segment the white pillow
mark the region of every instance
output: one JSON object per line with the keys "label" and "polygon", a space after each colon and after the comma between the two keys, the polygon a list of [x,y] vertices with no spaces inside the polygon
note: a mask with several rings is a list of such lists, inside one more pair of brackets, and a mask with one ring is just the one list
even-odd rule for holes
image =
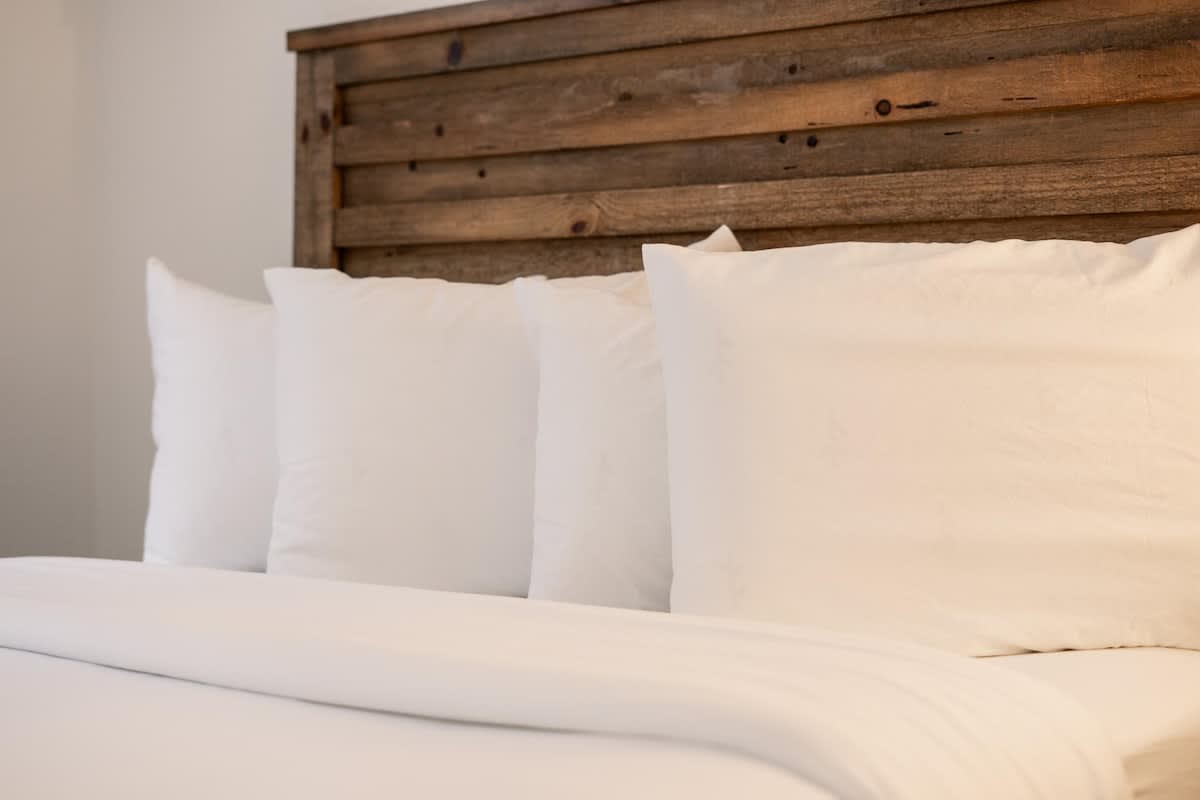
{"label": "white pillow", "polygon": [[936,248],[854,244],[713,256],[657,244],[645,248],[666,376],[673,531],[672,610],[803,623],[919,641],[975,656],[1059,649],[1157,645],[1200,649],[1200,297],[1200,226],[1130,246],[1057,241],[984,243]]}
{"label": "white pillow", "polygon": [[[663,611],[668,610],[671,570],[666,458],[666,425],[662,375],[644,272],[637,272],[602,288],[523,280],[517,282],[527,320],[540,345],[533,554],[529,594],[531,598]],[[691,247],[714,252],[741,250],[727,227]]]}
{"label": "white pillow", "polygon": [[[272,572],[456,591],[523,596],[528,594],[532,545],[534,450],[538,382],[537,367],[513,284],[490,286],[411,278],[351,279],[338,272],[279,269],[267,271],[267,283],[277,309],[277,397],[280,474],[268,568]],[[551,283],[618,288],[630,282],[628,274],[565,279]]]}
{"label": "white pillow", "polygon": [[493,286],[408,278],[353,279],[335,270],[269,269],[265,277],[277,310],[277,400],[280,470],[268,572],[491,594],[525,595],[529,585],[533,458],[537,377],[512,284]]}
{"label": "white pillow", "polygon": [[155,382],[152,428],[157,450],[151,477],[149,510],[145,530],[144,560],[157,563],[248,570],[265,570],[276,476],[274,421],[274,315],[269,305],[230,298],[175,277],[160,261],[152,260],[147,263],[147,304]]}

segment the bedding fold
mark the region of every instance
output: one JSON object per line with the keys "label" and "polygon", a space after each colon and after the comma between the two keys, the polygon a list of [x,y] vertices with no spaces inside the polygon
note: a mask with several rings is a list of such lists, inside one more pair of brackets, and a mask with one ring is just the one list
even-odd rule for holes
{"label": "bedding fold", "polygon": [[1119,800],[1129,796],[1120,761],[1095,721],[1075,702],[1045,684],[993,665],[925,648],[804,628],[233,572],[75,559],[0,559],[0,646],[230,688],[354,708],[493,725],[657,738],[740,752],[790,770],[800,780],[846,800],[964,798]]}

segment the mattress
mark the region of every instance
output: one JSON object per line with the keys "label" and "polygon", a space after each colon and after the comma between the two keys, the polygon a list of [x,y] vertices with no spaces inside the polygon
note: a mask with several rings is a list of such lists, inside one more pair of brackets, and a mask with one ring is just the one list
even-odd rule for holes
{"label": "mattress", "polygon": [[1200,800],[1200,652],[1159,648],[1134,648],[1130,649],[1044,653],[988,659],[1050,683],[1088,708],[1109,732],[1124,761],[1136,800]]}

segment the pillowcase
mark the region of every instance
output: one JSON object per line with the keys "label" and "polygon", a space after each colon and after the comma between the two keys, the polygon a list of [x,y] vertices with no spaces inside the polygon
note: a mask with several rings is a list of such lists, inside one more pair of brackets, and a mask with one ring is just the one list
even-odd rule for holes
{"label": "pillowcase", "polygon": [[[669,610],[671,563],[666,456],[666,426],[662,376],[645,274],[638,271],[604,288],[520,280],[517,286],[530,328],[540,345],[532,569],[528,595],[532,598],[661,611]],[[712,252],[739,252],[740,246],[727,227],[691,247]]]}
{"label": "pillowcase", "polygon": [[[537,368],[513,283],[497,286],[409,278],[353,279],[335,271],[279,269],[265,273],[277,313],[277,398],[280,471],[268,572],[520,597],[528,594],[532,551],[533,488],[538,380]],[[564,286],[622,286],[631,279],[626,275],[563,279]]]}
{"label": "pillowcase", "polygon": [[280,471],[268,572],[458,591],[520,596],[528,591],[531,551],[531,517],[537,374],[513,287],[449,283],[435,279],[387,278],[353,279],[336,270],[268,269],[265,278],[277,312],[277,401]]}
{"label": "pillowcase", "polygon": [[227,297],[174,276],[163,263],[152,258],[147,265],[147,306],[155,385],[152,427],[157,450],[152,470],[149,508],[145,530],[144,558],[147,562],[244,570],[265,570],[276,478],[274,414],[274,315],[270,305]]}
{"label": "pillowcase", "polygon": [[971,655],[1126,646],[1200,647],[1200,296],[1200,226],[1127,246],[1062,241],[982,243],[934,247],[852,244],[715,256],[657,244],[644,249],[665,369],[673,531],[673,611],[802,623],[922,642]]}

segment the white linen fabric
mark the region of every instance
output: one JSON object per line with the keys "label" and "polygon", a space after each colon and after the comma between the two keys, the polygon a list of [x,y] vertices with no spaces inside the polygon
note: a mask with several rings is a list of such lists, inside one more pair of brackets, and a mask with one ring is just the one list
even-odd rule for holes
{"label": "white linen fabric", "polygon": [[1010,668],[1044,681],[1071,696],[1092,713],[1110,735],[1123,761],[1136,800],[1195,800],[1200,797],[1200,651],[1158,648],[1132,648],[1124,649],[1028,654],[991,658],[993,664]]}
{"label": "white linen fabric", "polygon": [[582,606],[244,573],[68,559],[16,559],[0,562],[0,647],[232,688],[358,709],[542,729],[656,738],[736,751],[788,770],[803,785],[845,800],[937,798],[1099,800],[1129,797],[1119,760],[1097,724],[1066,695],[1010,670],[925,648],[812,630]]}
{"label": "white linen fabric", "polygon": [[155,381],[152,428],[157,450],[152,471],[144,553],[148,562],[260,571],[265,569],[277,472],[274,418],[274,316],[270,305],[228,297],[174,276],[162,262],[152,258],[147,265],[147,308]]}
{"label": "white linen fabric", "polygon": [[[530,584],[538,379],[537,363],[513,283],[495,286],[406,278],[353,280],[336,271],[268,270],[266,280],[277,310],[277,398],[280,470],[268,564],[270,572],[524,597]],[[633,280],[628,274],[561,279],[562,285],[619,289]],[[710,236],[711,246],[722,246],[733,235],[723,228]]]}
{"label": "white linen fabric", "polygon": [[270,572],[494,594],[525,595],[529,584],[537,374],[512,284],[492,286],[408,278],[354,279],[333,270],[273,269],[265,275],[277,312],[277,401],[280,471],[268,565]]}
{"label": "white linen fabric", "polygon": [[[640,272],[616,277],[606,285],[520,280],[516,287],[534,340],[539,343],[539,380],[534,501],[533,555],[529,596],[533,598],[660,611],[668,611],[671,576],[669,501],[667,484],[665,408],[661,367],[645,275]],[[708,252],[737,252],[741,249],[733,233],[724,227],[690,248]]]}
{"label": "white linen fabric", "polygon": [[480,800],[722,800],[743,797],[759,800],[834,800],[833,796],[796,778],[791,772],[748,756],[670,741],[465,724],[358,710],[205,685],[0,647],[0,721],[0,763],[5,797],[14,800],[208,800],[225,797],[240,800],[396,800],[400,798]]}
{"label": "white linen fabric", "polygon": [[810,624],[912,640],[972,655],[1117,646],[1200,647],[1200,414],[1200,225],[1135,246],[1056,241],[984,243],[934,247],[852,244],[715,256],[662,245],[645,247],[666,378],[674,558],[673,610]]}

